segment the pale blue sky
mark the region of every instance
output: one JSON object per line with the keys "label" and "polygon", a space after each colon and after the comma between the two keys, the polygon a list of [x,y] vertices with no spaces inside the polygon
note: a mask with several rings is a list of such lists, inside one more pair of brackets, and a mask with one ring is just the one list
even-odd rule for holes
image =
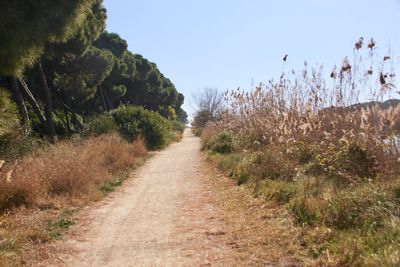
{"label": "pale blue sky", "polygon": [[344,56],[351,55],[355,41],[362,35],[367,39],[374,37],[382,51],[386,51],[389,44],[396,55],[400,55],[400,0],[290,0],[147,0],[104,0],[108,13],[107,30],[118,33],[129,42],[129,50],[143,55],[150,60],[156,63],[162,72],[173,81],[179,91],[185,95],[186,99],[184,107],[190,115],[193,111],[189,105],[191,93],[206,87],[215,87],[221,90],[241,88],[247,89],[252,87],[252,80],[257,83],[278,77],[282,71],[282,58],[287,52],[289,56],[287,68],[300,69],[305,59],[310,63],[323,63],[329,70],[335,63],[340,63]]}

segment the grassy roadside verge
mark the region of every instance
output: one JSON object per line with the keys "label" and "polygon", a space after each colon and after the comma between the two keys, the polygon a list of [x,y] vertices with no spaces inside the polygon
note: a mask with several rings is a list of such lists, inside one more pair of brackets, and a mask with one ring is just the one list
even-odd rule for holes
{"label": "grassy roadside verge", "polygon": [[250,188],[246,186],[239,186],[223,171],[217,166],[218,162],[214,157],[206,156],[206,169],[209,174],[211,186],[213,192],[223,212],[223,216],[227,225],[227,229],[235,241],[237,246],[237,251],[242,262],[249,266],[302,266],[311,264],[313,260],[308,254],[306,249],[296,240],[302,236],[302,229],[296,226],[292,221],[291,216],[285,208],[280,207],[276,207],[271,203],[260,197],[254,197]]}
{"label": "grassy roadside verge", "polygon": [[233,233],[241,243],[242,251],[256,260],[258,265],[269,264],[276,265],[288,263],[309,266],[396,266],[399,261],[399,247],[400,229],[398,217],[398,197],[396,189],[399,181],[394,178],[380,177],[372,181],[368,181],[341,188],[311,176],[306,176],[293,181],[264,179],[249,174],[260,166],[252,165],[243,174],[243,164],[246,160],[246,156],[237,153],[225,154],[206,153],[206,157],[209,163],[217,169],[224,172],[225,176],[216,177],[214,182],[217,189],[221,183],[230,183],[230,189],[223,189],[222,198],[227,213],[233,227]]}
{"label": "grassy roadside verge", "polygon": [[[1,193],[0,204],[2,212],[0,216],[0,266],[19,266],[28,264],[34,258],[42,257],[40,247],[60,238],[67,229],[74,225],[77,218],[76,212],[82,208],[102,199],[109,193],[113,191],[127,179],[132,171],[142,165],[151,155],[147,150],[142,139],[131,143],[127,142],[115,134],[83,139],[63,141],[35,152],[18,160],[17,165],[8,165],[2,168],[0,186]],[[12,171],[10,178],[5,177]]]}

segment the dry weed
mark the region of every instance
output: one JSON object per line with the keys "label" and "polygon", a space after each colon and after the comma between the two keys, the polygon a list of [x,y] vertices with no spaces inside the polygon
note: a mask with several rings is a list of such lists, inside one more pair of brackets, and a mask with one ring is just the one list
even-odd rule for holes
{"label": "dry weed", "polygon": [[63,141],[56,145],[48,147],[33,154],[26,156],[19,160],[15,167],[11,166],[0,173],[5,175],[10,169],[14,170],[8,182],[1,174],[0,187],[0,210],[12,209],[13,207],[23,205],[28,206],[36,204],[41,198],[46,197],[60,195],[79,195],[93,190],[97,191],[100,186],[114,176],[130,168],[136,163],[137,159],[143,157],[147,152],[143,139],[139,139],[130,144],[125,141],[117,135],[106,135],[93,138]]}

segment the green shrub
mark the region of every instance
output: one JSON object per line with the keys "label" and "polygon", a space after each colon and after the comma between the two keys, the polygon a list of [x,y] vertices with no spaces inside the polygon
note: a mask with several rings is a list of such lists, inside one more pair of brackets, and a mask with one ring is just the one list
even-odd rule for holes
{"label": "green shrub", "polygon": [[236,154],[232,153],[230,154],[209,154],[208,153],[207,158],[213,162],[218,165],[219,168],[225,172],[229,173],[232,177],[234,173],[234,170],[239,163],[240,163],[242,156],[241,154]]}
{"label": "green shrub", "polygon": [[318,153],[304,166],[306,174],[321,176],[326,176],[331,178],[335,178],[337,182],[348,183],[358,180],[368,178],[372,178],[376,176],[376,170],[377,164],[375,158],[369,156],[367,150],[355,144],[348,144],[338,147],[332,147]]}
{"label": "green shrub", "polygon": [[292,213],[295,222],[300,225],[314,225],[318,223],[320,218],[320,213],[318,204],[319,200],[312,197],[304,196],[298,196],[300,197],[294,198],[290,201],[289,208]]}
{"label": "green shrub", "polygon": [[296,174],[296,167],[294,163],[283,155],[270,149],[263,149],[265,150],[252,153],[248,153],[244,156],[235,170],[238,173],[246,173],[259,179],[263,179],[280,180],[289,181],[293,180]]}
{"label": "green shrub", "polygon": [[174,120],[172,121],[170,121],[171,127],[173,131],[177,131],[178,132],[183,133],[185,129],[185,125],[178,121]]}
{"label": "green shrub", "polygon": [[206,145],[205,149],[214,153],[227,154],[233,152],[234,143],[233,140],[233,135],[229,133],[225,132],[221,132],[210,139]]}
{"label": "green shrub", "polygon": [[293,153],[294,158],[302,165],[306,164],[312,161],[315,157],[315,147],[308,144],[304,142],[296,142],[292,147]]}
{"label": "green shrub", "polygon": [[34,135],[26,133],[22,129],[14,128],[13,131],[6,134],[0,135],[0,159],[5,160],[11,161],[19,158],[29,153],[34,151],[46,143],[44,140],[34,136]]}
{"label": "green shrub", "polygon": [[123,105],[110,113],[117,124],[120,132],[123,136],[129,140],[132,140],[140,136],[144,138],[148,147],[151,149],[156,149],[164,147],[167,143],[168,139],[168,135],[171,130],[171,126],[168,120],[159,115],[158,113],[146,110],[142,107],[128,106]]}
{"label": "green shrub", "polygon": [[355,188],[346,190],[336,194],[325,204],[322,211],[324,224],[333,227],[340,229],[363,228],[374,228],[382,226],[383,222],[389,219],[391,214],[399,214],[397,205],[390,197],[383,188],[370,185],[366,185]]}
{"label": "green shrub", "polygon": [[3,135],[8,133],[13,130],[13,129],[17,124],[18,126],[18,112],[17,108],[15,104],[11,99],[10,94],[4,89],[0,87],[0,135]]}
{"label": "green shrub", "polygon": [[330,250],[335,252],[337,258],[337,262],[336,266],[400,266],[400,259],[399,255],[400,247],[400,226],[398,221],[388,220],[383,228],[379,229],[372,229],[357,231],[345,231],[341,232],[336,236],[328,247]]}
{"label": "green shrub", "polygon": [[256,167],[260,177],[264,179],[280,180],[284,180],[288,181],[293,180],[296,174],[295,166],[293,162],[277,151],[265,149],[262,153],[257,154],[259,155],[256,163],[257,163],[258,167]]}
{"label": "green shrub", "polygon": [[343,147],[341,149],[337,154],[336,159],[337,166],[339,170],[342,170],[350,175],[357,176],[361,178],[373,177],[376,176],[376,168],[377,164],[374,158],[369,156],[366,149],[361,147],[356,144],[351,144]]}
{"label": "green shrub", "polygon": [[297,188],[297,184],[293,182],[289,182],[280,180],[263,179],[256,182],[254,187],[253,192],[255,196],[260,196],[267,200],[274,200],[280,204],[284,204],[289,203],[291,199],[295,196],[298,190]]}
{"label": "green shrub", "polygon": [[118,127],[112,116],[111,116],[107,114],[101,114],[101,115],[91,118],[85,123],[84,135],[92,135],[97,136],[118,131]]}

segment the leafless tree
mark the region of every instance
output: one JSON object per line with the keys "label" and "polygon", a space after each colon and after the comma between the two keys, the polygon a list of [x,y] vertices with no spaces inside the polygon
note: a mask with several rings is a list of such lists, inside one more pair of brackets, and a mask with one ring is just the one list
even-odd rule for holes
{"label": "leafless tree", "polygon": [[197,93],[192,95],[193,102],[194,106],[193,107],[196,111],[196,113],[205,112],[209,113],[210,114],[212,118],[217,118],[222,111],[224,107],[224,99],[223,95],[218,89],[214,88],[204,88],[203,90]]}

